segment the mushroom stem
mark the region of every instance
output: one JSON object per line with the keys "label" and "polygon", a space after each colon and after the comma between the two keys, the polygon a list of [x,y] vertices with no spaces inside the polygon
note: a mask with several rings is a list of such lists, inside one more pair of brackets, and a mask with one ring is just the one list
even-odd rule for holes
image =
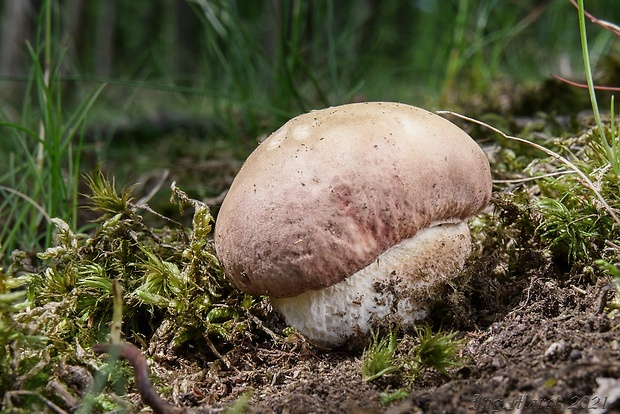
{"label": "mushroom stem", "polygon": [[413,237],[404,240],[390,248],[369,265],[340,283],[320,290],[311,290],[292,298],[271,298],[271,303],[285,318],[287,324],[294,326],[312,342],[323,347],[342,345],[347,339],[357,333],[367,335],[374,318],[390,317],[395,322],[409,327],[427,316],[427,299],[433,297],[433,291],[447,281],[458,269],[462,268],[471,248],[470,234],[466,222],[454,223],[439,224],[420,231]]}

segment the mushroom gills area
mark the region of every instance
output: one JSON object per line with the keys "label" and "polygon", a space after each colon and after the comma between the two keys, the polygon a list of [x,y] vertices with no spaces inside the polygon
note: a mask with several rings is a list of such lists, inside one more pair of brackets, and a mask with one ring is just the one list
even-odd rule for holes
{"label": "mushroom gills area", "polygon": [[319,290],[313,290],[291,298],[271,298],[271,303],[284,317],[287,324],[293,326],[313,343],[326,347],[333,347],[342,345],[354,336],[368,334],[373,322],[388,319],[405,326],[410,326],[426,317],[428,299],[432,297],[435,289],[448,281],[455,272],[462,268],[471,248],[470,234],[466,222],[438,224],[420,231],[413,237],[404,240],[390,248],[369,265],[338,284]]}

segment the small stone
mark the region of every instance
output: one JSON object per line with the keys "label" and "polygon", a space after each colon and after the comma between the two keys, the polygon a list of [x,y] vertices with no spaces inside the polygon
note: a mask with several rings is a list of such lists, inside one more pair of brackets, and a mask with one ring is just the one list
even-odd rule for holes
{"label": "small stone", "polygon": [[572,349],[569,355],[569,356],[571,360],[576,360],[582,358],[582,354],[580,350],[578,349]]}
{"label": "small stone", "polygon": [[555,342],[550,345],[547,349],[544,354],[544,358],[548,360],[557,360],[564,351],[566,346],[564,342],[563,341],[561,342]]}

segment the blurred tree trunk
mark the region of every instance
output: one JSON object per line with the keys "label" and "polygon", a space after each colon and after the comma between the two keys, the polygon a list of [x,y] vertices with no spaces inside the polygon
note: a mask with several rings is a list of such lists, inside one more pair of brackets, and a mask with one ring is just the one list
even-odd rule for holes
{"label": "blurred tree trunk", "polygon": [[[5,0],[2,9],[2,13],[0,35],[0,76],[26,76],[25,70],[28,53],[25,53],[25,43],[29,38],[30,33],[29,14],[32,8],[30,0]],[[14,99],[19,90],[17,82],[2,82],[0,85],[0,92],[5,98]]]}
{"label": "blurred tree trunk", "polygon": [[186,1],[177,2],[177,29],[175,51],[175,71],[183,74],[190,73],[200,64],[199,55],[199,43],[197,33],[200,29],[196,24],[197,20],[194,12]]}
{"label": "blurred tree trunk", "polygon": [[83,17],[85,0],[66,0],[66,4],[63,8],[66,12],[66,35],[64,36],[66,40],[66,52],[74,65],[80,65],[80,51],[84,49],[84,43],[81,34],[81,30],[83,30]]}
{"label": "blurred tree trunk", "polygon": [[98,5],[99,11],[96,29],[95,52],[95,74],[104,77],[110,77],[112,73],[113,47],[115,23],[116,0],[101,0]]}

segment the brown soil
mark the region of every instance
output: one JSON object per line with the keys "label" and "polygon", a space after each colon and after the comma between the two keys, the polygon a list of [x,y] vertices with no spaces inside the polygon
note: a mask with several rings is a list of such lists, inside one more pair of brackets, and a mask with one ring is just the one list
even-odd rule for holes
{"label": "brown soil", "polygon": [[[620,316],[608,316],[605,306],[613,289],[602,277],[595,283],[585,283],[579,280],[562,280],[547,260],[541,260],[535,269],[529,268],[534,261],[522,264],[526,273],[505,281],[484,271],[489,265],[471,264],[467,288],[453,290],[446,302],[435,306],[435,319],[446,327],[457,329],[466,342],[461,352],[465,366],[450,371],[450,378],[428,368],[413,380],[406,368],[369,383],[361,380],[361,350],[322,351],[313,347],[297,335],[277,339],[254,337],[235,345],[235,349],[220,349],[221,358],[210,357],[208,351],[201,354],[194,349],[185,348],[165,358],[155,356],[151,371],[157,385],[168,385],[170,400],[192,412],[219,412],[245,394],[250,396],[246,409],[250,413],[501,413],[585,413],[620,412],[619,381],[614,379],[604,388],[605,378],[620,379]],[[380,404],[380,394],[393,392],[397,389],[406,389],[409,395],[386,406]],[[417,341],[408,332],[400,336],[398,355],[404,358]],[[265,323],[276,332],[281,332],[282,322],[276,319]]]}

